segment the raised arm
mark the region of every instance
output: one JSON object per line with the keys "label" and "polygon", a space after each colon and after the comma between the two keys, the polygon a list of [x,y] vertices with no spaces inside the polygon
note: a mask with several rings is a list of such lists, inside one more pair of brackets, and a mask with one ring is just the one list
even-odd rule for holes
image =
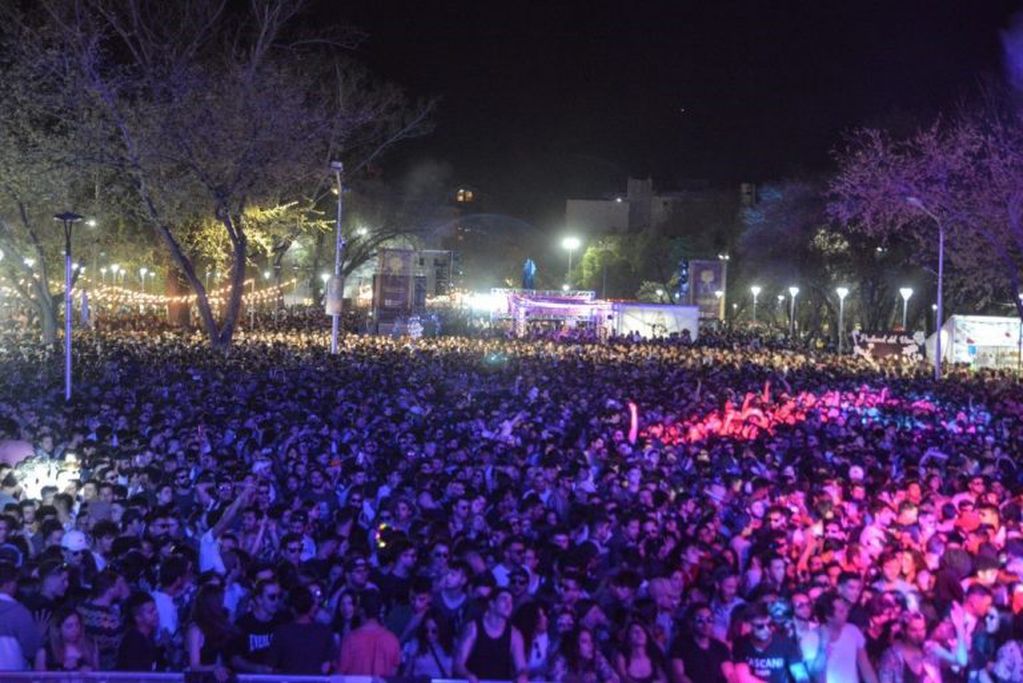
{"label": "raised arm", "polygon": [[243,507],[249,504],[254,488],[249,484],[243,491],[230,505],[221,516],[211,529],[211,533],[214,538],[219,538],[231,525]]}

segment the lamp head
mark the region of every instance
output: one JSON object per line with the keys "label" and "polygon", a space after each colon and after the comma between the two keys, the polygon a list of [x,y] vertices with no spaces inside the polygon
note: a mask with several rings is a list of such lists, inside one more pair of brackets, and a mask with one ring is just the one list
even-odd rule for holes
{"label": "lamp head", "polygon": [[841,286],[836,288],[836,292],[840,299],[840,300],[844,300],[844,299],[849,293],[849,288],[847,287]]}
{"label": "lamp head", "polygon": [[909,287],[904,287],[899,289],[899,292],[904,301],[908,301],[913,293],[913,289]]}
{"label": "lamp head", "polygon": [[793,298],[796,297],[800,290],[797,286],[792,286],[787,289]]}
{"label": "lamp head", "polygon": [[570,236],[564,238],[562,242],[562,247],[570,251],[573,251],[577,249],[581,246],[581,241],[578,237]]}
{"label": "lamp head", "polygon": [[752,285],[754,286],[751,286],[750,290],[754,297],[758,297],[762,290],[761,286],[756,285]]}

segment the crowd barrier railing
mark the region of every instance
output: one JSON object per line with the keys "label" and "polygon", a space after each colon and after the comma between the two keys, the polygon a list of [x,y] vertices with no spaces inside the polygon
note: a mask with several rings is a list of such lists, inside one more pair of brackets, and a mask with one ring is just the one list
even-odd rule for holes
{"label": "crowd barrier railing", "polygon": [[[185,683],[191,680],[185,673],[106,672],[8,672],[0,671],[0,683],[176,683]],[[249,675],[240,674],[230,680],[239,683],[467,683],[465,679],[414,677],[336,676]],[[480,683],[503,683],[505,682],[481,680]]]}

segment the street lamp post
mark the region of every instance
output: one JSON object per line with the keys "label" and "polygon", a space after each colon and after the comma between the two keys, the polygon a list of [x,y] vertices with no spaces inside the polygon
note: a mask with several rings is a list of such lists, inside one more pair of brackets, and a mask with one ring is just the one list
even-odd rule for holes
{"label": "street lamp post", "polygon": [[936,222],[939,232],[938,257],[938,280],[937,287],[935,328],[936,330],[935,343],[934,376],[935,380],[940,380],[941,376],[942,356],[941,327],[943,316],[943,272],[945,233],[942,221],[931,211],[927,208],[919,198],[912,196],[906,198],[907,203],[923,212]]}
{"label": "street lamp post", "polygon": [[794,339],[795,333],[795,307],[796,297],[799,291],[799,288],[795,286],[790,286],[788,290],[791,296],[790,307],[790,329],[789,334],[790,340]]}
{"label": "street lamp post", "polygon": [[71,236],[74,223],[82,220],[82,216],[69,211],[54,216],[55,220],[62,221],[65,239],[65,305],[64,309],[65,321],[65,402],[70,401],[72,390],[71,370],[72,366],[72,343],[71,339],[72,325],[72,299],[71,292],[72,270],[72,253]]}
{"label": "street lamp post", "polygon": [[568,270],[566,278],[566,282],[571,286],[571,274],[573,257],[574,251],[581,246],[581,241],[578,237],[571,236],[563,238],[562,247],[568,251]]}
{"label": "street lamp post", "polygon": [[903,302],[902,313],[902,327],[904,331],[907,329],[907,316],[908,302],[913,293],[913,289],[909,287],[904,287],[899,290]]}
{"label": "street lamp post", "polygon": [[836,288],[836,292],[839,298],[840,305],[839,308],[838,331],[838,354],[843,355],[844,335],[844,301],[849,292],[849,288],[842,286]]}
{"label": "street lamp post", "polygon": [[336,229],[334,273],[335,285],[338,301],[334,302],[331,313],[332,317],[331,347],[330,352],[333,356],[338,353],[338,341],[340,326],[341,303],[340,298],[344,290],[340,283],[342,258],[345,245],[345,241],[342,233],[343,195],[342,176],[344,168],[342,161],[334,161],[329,165],[334,172],[337,186]]}
{"label": "street lamp post", "polygon": [[752,309],[752,323],[756,325],[756,315],[757,301],[758,297],[762,290],[760,286],[756,285],[752,285],[750,289],[753,298]]}

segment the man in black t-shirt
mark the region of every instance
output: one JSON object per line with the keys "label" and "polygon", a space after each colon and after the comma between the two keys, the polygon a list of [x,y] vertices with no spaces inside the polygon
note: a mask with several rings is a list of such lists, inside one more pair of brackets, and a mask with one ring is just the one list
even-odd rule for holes
{"label": "man in black t-shirt", "polygon": [[713,624],[713,615],[709,606],[703,602],[693,606],[690,611],[690,632],[679,636],[673,644],[669,652],[674,680],[689,683],[725,683],[732,678],[731,653],[727,645],[712,636]]}
{"label": "man in black t-shirt", "polygon": [[809,677],[797,644],[792,640],[774,632],[772,620],[766,606],[761,603],[752,607],[746,617],[751,629],[750,635],[736,643],[733,660],[737,683],[753,683],[758,680],[767,683],[809,683]]}
{"label": "man in black t-shirt", "polygon": [[159,628],[159,614],[155,602],[150,594],[143,592],[135,592],[125,601],[125,612],[130,624],[120,643],[117,656],[116,669],[120,671],[150,672],[162,670],[164,666],[163,652],[156,642],[156,634]]}
{"label": "man in black t-shirt", "polygon": [[272,642],[274,630],[284,621],[280,616],[279,608],[283,592],[280,586],[274,579],[259,581],[255,587],[251,611],[240,618],[236,625],[238,633],[232,646],[231,657],[232,666],[242,672],[267,674],[274,673],[268,662],[268,655]]}
{"label": "man in black t-shirt", "polygon": [[278,673],[289,675],[306,675],[313,676],[326,674],[337,657],[337,649],[334,635],[328,626],[316,622],[314,618],[319,606],[308,588],[300,586],[289,591],[289,604],[295,616],[294,620],[278,627],[274,632],[267,658],[268,665]]}

